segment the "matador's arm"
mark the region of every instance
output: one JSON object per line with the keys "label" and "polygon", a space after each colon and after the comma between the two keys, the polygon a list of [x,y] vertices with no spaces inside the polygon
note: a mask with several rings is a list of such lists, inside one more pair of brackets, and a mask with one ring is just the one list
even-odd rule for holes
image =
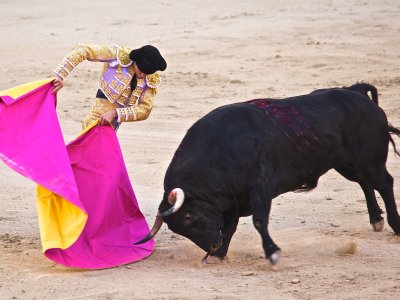
{"label": "matador's arm", "polygon": [[65,79],[72,70],[80,63],[85,60],[92,61],[109,62],[114,61],[118,57],[119,47],[112,45],[108,46],[90,45],[78,45],[73,48],[71,52],[67,54],[57,67],[53,70],[54,74],[64,79]]}
{"label": "matador's arm", "polygon": [[148,88],[137,103],[133,105],[116,109],[118,117],[118,122],[140,121],[147,119],[150,114],[151,110],[152,110],[154,97],[157,92],[157,88]]}

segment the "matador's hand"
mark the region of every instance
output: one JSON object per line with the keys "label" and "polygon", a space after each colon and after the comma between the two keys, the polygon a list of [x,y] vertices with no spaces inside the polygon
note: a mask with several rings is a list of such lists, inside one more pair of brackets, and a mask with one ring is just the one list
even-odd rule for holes
{"label": "matador's hand", "polygon": [[56,76],[54,80],[52,82],[53,86],[54,84],[54,89],[52,91],[53,94],[58,92],[63,86],[63,79],[57,76]]}
{"label": "matador's hand", "polygon": [[113,110],[108,111],[102,115],[99,119],[98,124],[100,126],[106,125],[110,125],[115,118],[117,117],[117,113],[115,109],[111,109]]}

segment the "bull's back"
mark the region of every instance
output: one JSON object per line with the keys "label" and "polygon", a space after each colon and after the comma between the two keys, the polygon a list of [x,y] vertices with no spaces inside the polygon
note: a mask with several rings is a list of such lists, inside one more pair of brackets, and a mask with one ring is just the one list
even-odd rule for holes
{"label": "bull's back", "polygon": [[319,93],[278,100],[274,99],[257,99],[242,103],[229,105],[216,110],[210,116],[220,128],[224,128],[225,134],[231,136],[223,153],[233,153],[242,168],[252,163],[266,166],[274,175],[272,180],[277,184],[277,194],[302,187],[311,188],[317,183],[319,177],[330,169],[344,162],[351,162],[355,164],[363,164],[376,155],[384,158],[387,154],[388,136],[386,116],[382,110],[366,96],[356,92],[340,89],[333,89]]}
{"label": "bull's back", "polygon": [[[261,167],[273,175],[268,179],[275,184],[276,194],[302,187],[306,181],[311,187],[321,175],[343,160],[364,160],[378,150],[384,156],[388,143],[387,120],[382,110],[366,96],[356,92],[338,89],[319,93],[283,99],[259,99],[222,106],[209,113],[194,124],[189,130],[175,155],[172,165],[179,166],[179,175],[184,165],[184,177],[191,178],[209,177],[220,178],[226,182],[232,181],[241,183],[235,186],[240,189],[247,179],[256,177]],[[193,172],[204,173],[203,177],[197,175],[192,177]]]}
{"label": "bull's back", "polygon": [[[225,143],[220,143],[216,141],[234,141],[242,136],[253,137],[263,144],[263,149],[270,149],[274,152],[284,151],[287,158],[295,159],[299,152],[304,153],[308,149],[313,159],[325,156],[341,147],[352,146],[358,143],[368,143],[367,139],[359,139],[367,134],[372,141],[383,137],[380,143],[388,141],[387,119],[383,110],[367,97],[359,93],[342,89],[332,89],[316,94],[312,94],[282,99],[257,99],[223,106],[214,110],[198,121],[190,130],[203,134],[200,140],[214,139],[219,147],[223,147]],[[248,146],[245,142],[242,146]]]}

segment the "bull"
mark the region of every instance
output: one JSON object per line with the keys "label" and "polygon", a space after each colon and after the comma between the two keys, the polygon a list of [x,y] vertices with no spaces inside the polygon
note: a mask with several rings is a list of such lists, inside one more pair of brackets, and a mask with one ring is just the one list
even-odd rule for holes
{"label": "bull", "polygon": [[370,223],[375,231],[381,231],[384,224],[383,212],[377,202],[375,190],[381,195],[385,205],[388,224],[396,234],[400,234],[400,221],[393,190],[393,179],[386,169],[389,141],[393,146],[395,153],[400,155],[390,134],[400,135],[400,130],[388,123],[385,113],[378,105],[378,93],[375,87],[366,83],[358,83],[349,87],[317,90],[309,94],[283,99],[259,99],[222,106],[212,111],[199,120],[189,129],[175,153],[165,175],[163,199],[160,204],[155,223],[149,234],[138,243],[146,242],[156,234],[163,222],[167,223],[170,230],[190,239],[207,253],[204,259],[215,257],[221,260],[226,256],[231,239],[236,229],[240,217],[252,215],[253,224],[261,236],[265,255],[273,265],[278,261],[280,248],[273,242],[268,229],[269,215],[273,198],[290,191],[307,191],[316,187],[320,177],[330,169],[334,169],[347,179],[358,183],[365,194]]}

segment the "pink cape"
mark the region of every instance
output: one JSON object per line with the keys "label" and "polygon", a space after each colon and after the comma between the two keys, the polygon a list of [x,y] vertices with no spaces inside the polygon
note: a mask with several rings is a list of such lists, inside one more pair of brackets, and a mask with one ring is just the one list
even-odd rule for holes
{"label": "pink cape", "polygon": [[0,157],[10,167],[24,176],[38,183],[38,215],[43,249],[47,257],[56,262],[66,266],[93,269],[106,268],[137,261],[152,254],[154,245],[153,239],[142,245],[133,245],[133,243],[149,233],[149,228],[140,210],[130,182],[116,134],[110,126],[93,127],[65,146],[55,109],[56,97],[51,92],[52,84],[48,80],[35,83],[30,87],[22,86],[0,93]]}

